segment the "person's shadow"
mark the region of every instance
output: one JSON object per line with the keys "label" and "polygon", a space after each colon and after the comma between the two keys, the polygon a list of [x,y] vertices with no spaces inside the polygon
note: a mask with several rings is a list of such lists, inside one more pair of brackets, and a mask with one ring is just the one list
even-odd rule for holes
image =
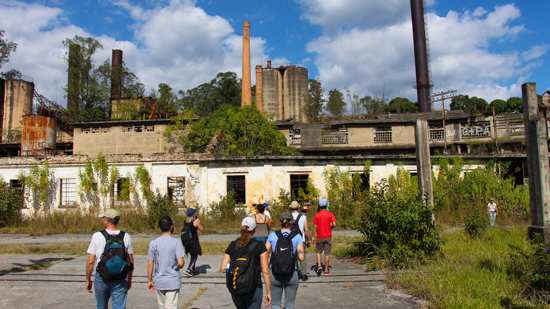
{"label": "person's shadow", "polygon": [[195,269],[198,274],[206,274],[208,270],[212,268],[209,264],[205,264],[203,265],[197,266]]}

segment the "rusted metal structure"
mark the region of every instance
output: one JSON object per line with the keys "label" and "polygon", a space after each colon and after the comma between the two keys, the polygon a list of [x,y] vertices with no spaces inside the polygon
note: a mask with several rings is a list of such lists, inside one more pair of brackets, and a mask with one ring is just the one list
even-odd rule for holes
{"label": "rusted metal structure", "polygon": [[260,65],[256,65],[255,69],[256,75],[256,79],[255,100],[255,104],[258,109],[258,110],[262,111],[264,110],[263,95],[263,77],[262,66]]}
{"label": "rusted metal structure", "polygon": [[80,57],[81,49],[80,45],[72,43],[69,45],[68,66],[68,73],[67,96],[67,109],[73,112],[79,111],[80,93],[80,89],[81,73],[79,69],[79,61]]}
{"label": "rusted metal structure", "polygon": [[122,65],[123,67],[123,51],[118,49],[113,49],[112,52],[111,75],[111,100],[118,99],[122,98],[122,78],[123,70]]}
{"label": "rusted metal structure", "polygon": [[426,35],[424,15],[424,0],[411,0],[411,10],[413,34],[416,75],[416,84],[419,107],[421,112],[431,112],[431,88],[432,86],[429,72],[428,53],[428,49]]}
{"label": "rusted metal structure", "polygon": [[21,144],[21,156],[42,156],[55,154],[56,147],[57,123],[54,118],[40,115],[28,115],[23,117],[22,121],[23,125]]}

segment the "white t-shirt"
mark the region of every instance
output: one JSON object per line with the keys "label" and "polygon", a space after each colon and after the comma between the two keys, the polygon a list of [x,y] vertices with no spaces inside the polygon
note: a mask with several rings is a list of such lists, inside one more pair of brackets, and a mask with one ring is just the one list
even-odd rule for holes
{"label": "white t-shirt", "polygon": [[[299,228],[304,238],[305,236],[305,229],[306,215],[302,213],[302,215],[298,223]],[[301,212],[295,211],[293,211],[292,214],[294,220],[296,220],[299,214],[301,214]]]}
{"label": "white t-shirt", "polygon": [[[92,236],[91,241],[87,250],[87,254],[94,254],[96,258],[95,263],[94,270],[94,274],[98,263],[104,250],[106,244],[106,240],[101,232],[95,232]],[[123,240],[126,248],[127,248],[128,254],[133,254],[133,250],[131,242],[131,238],[129,234],[125,233]],[[112,235],[116,235],[120,233],[120,230],[106,230],[108,234]]]}
{"label": "white t-shirt", "polygon": [[495,212],[497,211],[497,207],[496,203],[492,202],[494,203],[489,202],[491,203],[488,203],[487,208],[489,212]]}

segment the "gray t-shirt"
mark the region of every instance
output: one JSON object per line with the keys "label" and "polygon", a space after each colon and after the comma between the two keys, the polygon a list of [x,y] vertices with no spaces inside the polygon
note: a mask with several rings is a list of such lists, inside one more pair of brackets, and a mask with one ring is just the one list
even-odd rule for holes
{"label": "gray t-shirt", "polygon": [[148,256],[149,260],[153,261],[154,268],[153,273],[153,279],[156,290],[179,290],[181,286],[181,279],[179,269],[177,265],[177,259],[184,256],[184,252],[182,244],[180,240],[169,236],[160,236],[150,242],[149,247]]}

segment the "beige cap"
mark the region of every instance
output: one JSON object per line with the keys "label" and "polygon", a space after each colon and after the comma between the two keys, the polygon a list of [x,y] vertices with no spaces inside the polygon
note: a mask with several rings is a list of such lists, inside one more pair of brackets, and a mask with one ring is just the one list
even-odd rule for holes
{"label": "beige cap", "polygon": [[296,201],[292,201],[290,205],[290,209],[296,210],[300,208],[300,204]]}
{"label": "beige cap", "polygon": [[105,211],[100,213],[98,217],[101,218],[105,217],[108,218],[113,219],[116,217],[120,217],[120,212],[115,209],[110,208]]}

